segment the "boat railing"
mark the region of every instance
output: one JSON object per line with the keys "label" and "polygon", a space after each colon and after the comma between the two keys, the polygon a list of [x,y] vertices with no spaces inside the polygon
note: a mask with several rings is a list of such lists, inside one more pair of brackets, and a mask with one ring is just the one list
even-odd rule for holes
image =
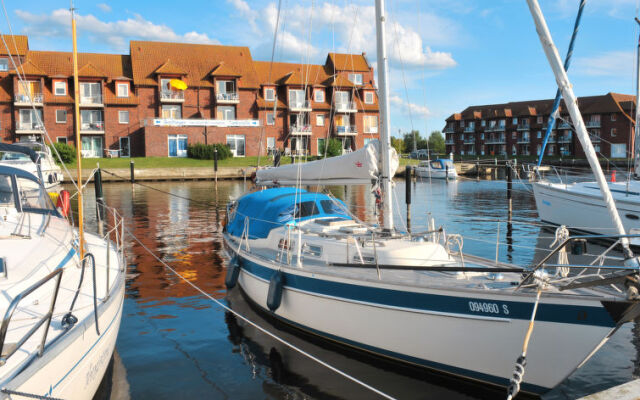
{"label": "boat railing", "polygon": [[[6,311],[0,329],[0,366],[5,365],[7,361],[27,340],[33,336],[38,329],[44,325],[44,328],[38,351],[38,356],[42,356],[45,346],[47,335],[53,314],[62,275],[63,269],[60,268],[53,271],[14,297]],[[34,326],[19,339],[15,345],[5,351],[5,341],[8,328],[14,313],[21,301],[35,291],[54,278],[55,282],[54,291],[48,311]]]}

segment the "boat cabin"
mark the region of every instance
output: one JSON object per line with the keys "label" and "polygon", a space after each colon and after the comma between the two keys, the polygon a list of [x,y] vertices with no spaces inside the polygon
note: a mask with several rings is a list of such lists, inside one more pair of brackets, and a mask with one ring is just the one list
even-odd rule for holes
{"label": "boat cabin", "polygon": [[430,168],[433,170],[440,170],[445,171],[448,166],[449,171],[455,171],[455,167],[453,163],[450,159],[436,159],[438,160],[424,161],[420,162],[419,167],[426,168]]}

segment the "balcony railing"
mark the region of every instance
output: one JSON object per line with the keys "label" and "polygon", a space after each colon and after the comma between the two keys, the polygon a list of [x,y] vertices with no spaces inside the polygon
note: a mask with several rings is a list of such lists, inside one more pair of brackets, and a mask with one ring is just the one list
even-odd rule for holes
{"label": "balcony railing", "polygon": [[43,130],[43,127],[40,123],[36,122],[18,121],[16,124],[16,130],[19,131],[39,131]]}
{"label": "balcony railing", "polygon": [[445,142],[446,145],[454,145],[455,143],[453,139],[447,139]]}
{"label": "balcony railing", "polygon": [[228,92],[226,93],[217,93],[216,98],[218,102],[239,102],[239,96],[237,92]]}
{"label": "balcony railing", "polygon": [[379,133],[378,130],[378,126],[368,126],[370,127],[365,126],[364,131],[365,134],[375,134]]}
{"label": "balcony railing", "polygon": [[357,112],[357,107],[355,102],[349,101],[351,102],[337,102],[335,103],[335,107],[338,112]]}
{"label": "balcony railing", "polygon": [[488,126],[485,128],[485,132],[493,132],[497,130],[497,126]]}
{"label": "balcony railing", "polygon": [[485,140],[486,145],[487,144],[502,144],[506,143],[506,138],[504,137],[490,137]]}
{"label": "balcony railing", "polygon": [[312,131],[312,129],[311,125],[292,125],[291,124],[290,129],[291,134],[307,135],[311,135]]}
{"label": "balcony railing", "polygon": [[587,128],[599,128],[601,127],[601,123],[598,119],[598,121],[587,121],[586,124]]}
{"label": "balcony railing", "polygon": [[346,126],[336,125],[335,130],[336,134],[340,136],[345,135],[353,135],[357,134],[357,130],[356,126]]}
{"label": "balcony railing", "polygon": [[303,101],[293,101],[289,103],[289,109],[294,110],[311,110],[311,103],[308,99]]}
{"label": "balcony railing", "polygon": [[589,133],[589,136],[593,144],[594,143],[599,143],[601,140],[600,136],[597,134],[595,134]]}
{"label": "balcony railing", "polygon": [[81,131],[84,132],[104,132],[104,122],[102,121],[98,121],[94,122],[89,122],[91,123],[83,122],[81,124]]}
{"label": "balcony railing", "polygon": [[445,133],[453,133],[455,131],[453,127],[445,127],[443,131]]}
{"label": "balcony railing", "polygon": [[464,139],[464,144],[475,144],[475,138],[471,137],[473,138],[468,138]]}
{"label": "balcony railing", "polygon": [[558,129],[570,129],[571,127],[569,123],[567,122],[563,122],[558,125]]}
{"label": "balcony railing", "polygon": [[164,90],[160,92],[160,99],[161,101],[172,102],[180,102],[184,101],[184,91],[183,91]]}
{"label": "balcony railing", "polygon": [[517,129],[519,131],[530,130],[530,124],[518,124]]}
{"label": "balcony railing", "polygon": [[505,131],[505,125],[499,125],[495,127],[495,131]]}
{"label": "balcony railing", "polygon": [[567,136],[562,136],[558,138],[558,142],[561,143],[570,143],[572,140],[572,136],[570,135],[565,135]]}
{"label": "balcony railing", "polygon": [[518,139],[517,143],[519,144],[523,144],[530,143],[530,138],[528,137],[522,137]]}
{"label": "balcony railing", "polygon": [[475,132],[475,127],[473,126],[468,126],[464,128],[464,132],[467,133],[471,133]]}
{"label": "balcony railing", "polygon": [[102,96],[81,96],[80,99],[80,105],[87,105],[91,106],[102,105],[103,103]]}
{"label": "balcony railing", "polygon": [[32,100],[34,104],[42,104],[43,102],[43,97],[42,93],[34,93],[32,94],[16,94],[14,100],[16,104],[20,104],[31,105]]}

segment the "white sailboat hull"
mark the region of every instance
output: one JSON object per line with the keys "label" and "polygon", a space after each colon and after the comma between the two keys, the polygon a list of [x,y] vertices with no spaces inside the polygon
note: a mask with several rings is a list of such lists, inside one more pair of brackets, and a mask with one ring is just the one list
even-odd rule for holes
{"label": "white sailboat hull", "polygon": [[447,171],[438,170],[420,167],[416,167],[415,172],[416,176],[423,178],[442,179],[449,179],[453,180],[457,179],[457,174],[455,169]]}
{"label": "white sailboat hull", "polygon": [[[511,318],[509,313],[517,300],[523,314],[528,314],[533,306],[533,295],[509,296],[473,291],[459,291],[441,288],[435,289],[390,284],[384,280],[374,282],[361,279],[351,280],[271,263],[240,250],[241,270],[238,283],[249,298],[264,310],[268,310],[267,301],[270,274],[279,269],[286,274],[281,305],[273,315],[288,323],[326,338],[366,351],[407,363],[442,371],[469,379],[497,385],[506,386],[514,368],[515,360],[521,351],[523,339],[529,323],[528,318]],[[554,387],[571,374],[584,359],[611,331],[611,327],[547,321],[536,321],[535,331],[530,343],[523,391],[542,393]],[[542,302],[550,307],[601,308],[599,301],[580,299],[546,299]],[[438,304],[426,302],[410,307],[394,305],[387,296],[429,298]],[[441,301],[463,304],[467,311],[442,311]],[[366,300],[355,295],[341,296],[345,287],[349,293],[373,291],[380,295]],[[478,306],[493,307],[497,314],[473,313]],[[306,282],[306,287],[299,286],[299,282]]]}
{"label": "white sailboat hull", "polygon": [[[541,221],[557,225],[563,225],[575,230],[589,233],[613,235],[617,233],[596,182],[584,182],[567,185],[541,181],[532,184],[537,208]],[[629,183],[629,190],[626,182],[616,183],[608,183],[626,232],[631,234],[633,230],[640,230],[640,183],[634,181]],[[640,244],[637,240],[631,240],[632,244]]]}

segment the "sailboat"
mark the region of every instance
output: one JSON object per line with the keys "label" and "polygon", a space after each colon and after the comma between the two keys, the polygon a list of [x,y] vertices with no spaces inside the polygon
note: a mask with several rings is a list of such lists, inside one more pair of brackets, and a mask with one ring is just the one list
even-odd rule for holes
{"label": "sailboat", "polygon": [[[462,254],[462,238],[432,227],[428,232],[407,234],[393,228],[389,113],[384,0],[376,0],[376,24],[382,125],[381,136],[382,167],[379,182],[383,194],[382,227],[367,225],[351,214],[344,203],[327,194],[310,192],[294,187],[257,190],[229,203],[223,238],[231,259],[226,278],[228,288],[239,286],[249,301],[259,309],[296,328],[355,349],[411,365],[435,370],[492,385],[509,386],[512,397],[519,391],[540,394],[550,390],[588,360],[621,325],[640,315],[637,265],[610,267],[601,266],[598,272],[567,275],[550,260],[576,239],[570,237],[539,263],[525,268]],[[580,265],[581,269],[591,271],[590,266]],[[608,284],[616,284],[614,291]]]}
{"label": "sailboat", "polygon": [[[78,193],[78,230],[73,227],[74,218],[69,206],[69,192],[62,191],[56,208],[45,188],[41,167],[41,157],[33,149],[18,145],[0,144],[0,151],[19,154],[29,158],[37,167],[36,174],[9,165],[0,165],[0,289],[3,294],[0,304],[0,313],[3,317],[0,326],[0,392],[4,397],[92,399],[104,376],[114,351],[122,314],[124,294],[124,224],[115,211],[111,211],[113,223],[104,233],[95,235],[83,231],[82,189]],[[79,139],[77,65],[75,38],[75,22],[72,11],[72,29],[74,41],[74,74],[76,93],[76,138]],[[79,153],[81,141],[77,139]],[[79,170],[81,160],[78,154]]]}
{"label": "sailboat", "polygon": [[[573,231],[591,234],[613,234],[618,230],[614,225],[597,182],[587,181],[571,183],[553,182],[546,179],[541,179],[532,183],[538,214],[543,222],[558,226],[563,225],[568,227]],[[636,109],[634,139],[634,173],[625,181],[616,182],[612,181],[607,184],[613,197],[625,231],[631,233],[640,233],[640,179],[640,134],[640,113],[638,113],[638,100],[640,93],[640,66],[636,62]],[[640,238],[630,238],[630,244],[636,246],[640,246]],[[640,40],[637,50],[638,61],[640,61]]]}

